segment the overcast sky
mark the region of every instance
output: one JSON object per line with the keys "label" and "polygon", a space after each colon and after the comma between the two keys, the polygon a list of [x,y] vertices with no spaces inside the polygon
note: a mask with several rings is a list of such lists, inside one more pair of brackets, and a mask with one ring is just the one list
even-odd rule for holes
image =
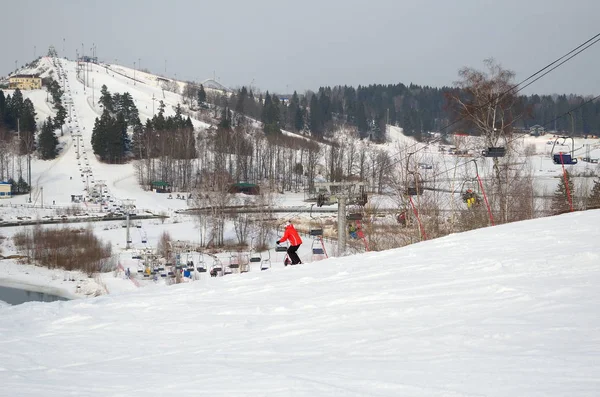
{"label": "overcast sky", "polygon": [[[32,60],[35,55],[46,54],[49,46],[53,44],[60,54],[73,60],[76,49],[88,53],[94,43],[101,61],[115,62],[133,67],[135,62],[155,73],[167,74],[185,80],[200,81],[215,76],[219,82],[230,87],[249,85],[278,93],[316,89],[320,86],[399,83],[436,86],[451,85],[457,78],[457,72],[462,66],[483,67],[482,60],[493,56],[505,67],[516,72],[518,82],[600,32],[600,0],[453,0],[308,0],[298,1],[276,0],[240,0],[218,1],[179,0],[165,1],[141,0],[112,0],[92,1],[70,0],[21,0],[8,2],[2,6],[4,38],[0,51],[0,75],[4,75]],[[599,42],[566,64],[534,84],[524,92],[600,94],[600,46]]]}

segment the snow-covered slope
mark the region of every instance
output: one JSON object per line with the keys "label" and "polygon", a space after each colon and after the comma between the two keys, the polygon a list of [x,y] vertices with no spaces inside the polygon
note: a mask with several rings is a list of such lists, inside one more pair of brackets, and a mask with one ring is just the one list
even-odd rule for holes
{"label": "snow-covered slope", "polygon": [[[147,73],[136,72],[135,85],[133,78],[133,70],[123,67],[119,67],[120,74],[114,71],[115,66],[107,65],[85,64],[90,73],[81,73],[77,77],[77,62],[57,58],[55,67],[52,59],[45,57],[40,60],[37,68],[57,79],[65,92],[63,99],[64,105],[70,115],[70,121],[64,126],[64,135],[60,137],[62,148],[58,159],[51,161],[32,160],[32,171],[33,203],[39,206],[43,201],[45,205],[67,206],[71,204],[71,195],[82,195],[86,187],[98,182],[104,182],[110,192],[111,196],[120,201],[127,199],[134,200],[137,207],[151,209],[158,212],[178,209],[187,207],[186,202],[174,200],[145,191],[137,184],[133,164],[113,165],[100,163],[92,153],[91,136],[95,119],[100,115],[102,110],[98,102],[102,85],[106,85],[111,93],[130,92],[139,111],[142,122],[158,111],[159,100],[163,100],[166,105],[165,115],[172,115],[177,104],[181,102],[181,96],[167,91],[163,91],[159,84],[154,83]],[[54,116],[52,105],[46,101],[46,92],[42,90],[23,91],[24,98],[30,98],[34,104],[40,121],[48,116]],[[30,196],[17,196],[9,201],[13,204],[27,204]],[[208,125],[198,120],[193,120],[195,128],[204,128]],[[77,135],[80,135],[79,160],[77,156]],[[100,206],[94,207],[90,204],[86,210],[99,210]]]}
{"label": "snow-covered slope", "polygon": [[252,272],[236,277],[213,279],[169,287],[154,287],[82,301],[25,304],[0,308],[0,394],[26,396],[53,395],[115,396],[184,395],[266,396],[597,396],[600,367],[600,288],[600,251],[596,242],[600,231],[600,211],[588,211],[482,229],[389,251],[323,261],[292,268],[279,267],[267,272]]}

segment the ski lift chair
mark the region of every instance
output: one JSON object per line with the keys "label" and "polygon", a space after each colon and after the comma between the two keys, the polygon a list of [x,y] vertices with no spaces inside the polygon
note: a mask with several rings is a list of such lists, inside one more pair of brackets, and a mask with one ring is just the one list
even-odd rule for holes
{"label": "ski lift chair", "polygon": [[239,271],[240,267],[240,262],[239,253],[235,252],[237,253],[231,253],[230,255],[228,268],[231,269],[231,272],[235,271]]}
{"label": "ski lift chair", "polygon": [[249,255],[244,253],[239,256],[240,260],[240,265],[239,269],[240,273],[246,273],[250,271],[250,266]]}
{"label": "ski lift chair", "polygon": [[318,258],[326,255],[324,248],[322,246],[318,246],[315,244],[319,242],[317,240],[313,240],[311,247],[311,248],[313,259],[313,260],[317,259],[314,257],[317,257]]}
{"label": "ski lift chair", "polygon": [[[572,137],[562,136],[564,137],[557,137],[554,142],[552,148],[551,153],[551,157],[554,163],[558,165],[572,165],[577,164],[577,158],[575,157],[574,140]],[[563,140],[561,146],[564,146],[567,139],[571,139],[571,148],[570,152],[564,152],[554,153],[554,150],[559,139]]]}
{"label": "ski lift chair", "polygon": [[422,195],[423,191],[423,182],[419,174],[415,172],[411,172],[409,173],[413,175],[414,179],[408,183],[408,186],[406,187],[405,194],[409,196],[418,196]]}
{"label": "ski lift chair", "polygon": [[311,237],[315,237],[317,238],[321,236],[323,236],[323,227],[321,226],[311,226],[311,228],[309,230],[309,234]]}
{"label": "ski lift chair", "polygon": [[203,253],[200,253],[200,257],[199,262],[196,268],[196,269],[199,273],[203,273],[207,272],[206,264],[205,263],[203,257]]}
{"label": "ski lift chair", "polygon": [[250,260],[249,258],[250,263],[258,263],[262,262],[262,258],[260,253],[256,252],[252,252],[250,255]]}
{"label": "ski lift chair", "polygon": [[360,221],[363,219],[363,215],[362,213],[354,212],[356,213],[351,213],[347,215],[346,219],[350,221]]}
{"label": "ski lift chair", "polygon": [[188,261],[187,264],[187,270],[190,271],[194,271],[195,268],[194,265],[193,261]]}
{"label": "ski lift chair", "polygon": [[215,263],[211,266],[210,271],[210,276],[212,277],[216,277],[220,275],[222,276],[223,274],[223,268],[221,262],[217,259],[215,259]]}
{"label": "ski lift chair", "polygon": [[267,253],[267,258],[261,260],[260,269],[262,271],[267,270],[271,268],[271,261],[270,254],[270,250],[268,250]]}
{"label": "ski lift chair", "polygon": [[484,157],[495,158],[504,157],[505,155],[505,147],[489,147],[481,152]]}
{"label": "ski lift chair", "polygon": [[577,164],[577,158],[572,157],[571,154],[565,153],[559,152],[561,153],[555,154],[553,156],[553,160],[554,164],[555,164],[562,165],[560,164],[568,165],[572,165]]}

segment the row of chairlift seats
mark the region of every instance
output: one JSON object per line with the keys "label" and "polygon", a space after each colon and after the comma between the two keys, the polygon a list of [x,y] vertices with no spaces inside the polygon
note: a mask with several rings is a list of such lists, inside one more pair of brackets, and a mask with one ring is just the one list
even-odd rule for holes
{"label": "row of chairlift seats", "polygon": [[[551,157],[554,163],[560,165],[562,164],[567,165],[572,165],[577,164],[577,159],[574,155],[574,141],[572,137],[557,137],[554,142],[551,154]],[[482,152],[482,156],[487,157],[496,158],[505,156],[505,147],[490,147]],[[554,153],[554,149],[559,139],[563,139],[563,144],[567,139],[571,139],[572,143],[571,151],[567,153],[562,152],[558,153]],[[591,159],[587,159],[585,160],[591,161]]]}
{"label": "row of chairlift seats", "polygon": [[[552,159],[555,164],[559,164],[570,165],[577,164],[577,158],[573,157],[573,149],[570,153],[565,153],[561,152],[556,154],[552,153]],[[505,147],[490,147],[482,151],[482,156],[490,158],[497,158],[504,157],[506,151]],[[406,194],[410,196],[414,196],[421,195],[423,191],[422,187],[417,184],[414,186],[409,186],[406,190]],[[562,137],[562,139],[566,139],[566,137]]]}
{"label": "row of chairlift seats", "polygon": [[[267,257],[263,258],[260,252],[251,252],[248,260],[249,264],[242,264],[240,260],[241,256],[237,253],[230,256],[230,262],[228,266],[223,266],[220,260],[216,259],[216,263],[211,266],[210,271],[211,278],[220,275],[226,275],[231,274],[234,272],[245,273],[249,271],[252,263],[259,263],[261,272],[262,271],[270,269],[271,265],[270,251],[267,251]],[[206,267],[200,266],[196,268],[198,272],[206,272]]]}
{"label": "row of chairlift seats", "polygon": [[[415,174],[415,180],[412,184],[407,187],[405,191],[406,195],[411,196],[418,196],[422,195],[423,191],[422,183],[419,176]],[[505,156],[505,147],[489,147],[482,151],[482,156],[490,158],[497,158]]]}
{"label": "row of chairlift seats", "polygon": [[[149,278],[152,276],[156,276],[160,275],[161,278],[165,278],[169,277],[174,278],[176,275],[174,271],[170,270],[165,270],[172,265],[167,265],[165,266],[158,266],[149,271],[147,268],[137,270],[138,273],[143,274],[143,278]],[[186,265],[175,265],[176,271],[182,271],[185,278],[186,277],[190,277],[195,268],[193,261],[189,261]],[[197,271],[201,273],[206,271],[206,267],[202,265],[197,267]],[[141,259],[141,257],[133,257],[133,259]]]}
{"label": "row of chairlift seats", "polygon": [[[240,260],[241,256],[238,253],[230,255],[230,264],[224,267],[222,263],[218,258],[210,268],[209,274],[214,277],[220,275],[228,275],[234,272],[245,273],[250,270],[250,264],[242,264]],[[176,270],[183,271],[185,277],[191,277],[191,272],[196,271],[199,273],[206,273],[208,270],[203,261],[195,267],[193,261],[188,261],[186,265],[176,265]],[[260,263],[260,271],[271,269],[271,261],[270,252],[267,251],[267,257],[263,258],[260,252],[251,252],[249,259],[249,263]],[[165,268],[173,265],[155,267],[148,272],[143,269],[138,269],[138,273],[143,273],[145,278],[159,274],[162,278],[171,277],[175,277],[174,271],[165,271]],[[141,256],[134,256],[133,259],[141,259]],[[288,249],[284,245],[284,250]]]}

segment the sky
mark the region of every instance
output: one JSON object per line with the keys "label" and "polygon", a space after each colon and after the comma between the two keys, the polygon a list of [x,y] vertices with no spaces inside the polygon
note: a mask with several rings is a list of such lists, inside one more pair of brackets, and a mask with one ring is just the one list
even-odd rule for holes
{"label": "sky", "polygon": [[[463,0],[456,2],[437,0],[375,0],[371,1],[307,0],[299,2],[270,0],[217,2],[132,0],[107,0],[100,2],[22,0],[5,4],[2,13],[21,17],[3,18],[4,32],[19,32],[4,42],[0,59],[0,75],[6,75],[19,66],[46,52],[50,44],[72,59],[77,49],[88,54],[94,45],[101,61],[139,67],[180,79],[200,81],[213,77],[228,87],[250,86],[280,93],[316,89],[321,86],[411,83],[434,86],[448,86],[457,80],[459,69],[466,66],[482,69],[484,59],[494,57],[506,68],[516,72],[516,82],[524,79],[598,33],[597,16],[600,12],[600,3],[594,0],[558,1],[531,0],[526,2],[520,1]],[[575,93],[596,96],[600,91],[600,80],[596,78],[596,68],[600,59],[600,44],[596,44],[524,91],[529,94]]]}

